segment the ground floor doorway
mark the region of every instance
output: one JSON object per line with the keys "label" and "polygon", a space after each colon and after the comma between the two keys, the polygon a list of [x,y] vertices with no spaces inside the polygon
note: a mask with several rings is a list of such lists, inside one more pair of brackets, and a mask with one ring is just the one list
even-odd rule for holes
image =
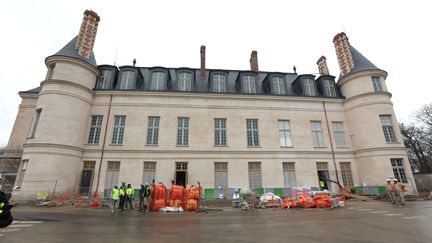
{"label": "ground floor doorway", "polygon": [[188,181],[187,178],[188,174],[187,176],[188,163],[186,162],[176,162],[175,180],[175,184],[180,185],[186,186]]}
{"label": "ground floor doorway", "polygon": [[82,173],[80,186],[79,191],[80,194],[89,194],[91,188],[93,177],[95,165],[95,161],[84,161],[84,163]]}

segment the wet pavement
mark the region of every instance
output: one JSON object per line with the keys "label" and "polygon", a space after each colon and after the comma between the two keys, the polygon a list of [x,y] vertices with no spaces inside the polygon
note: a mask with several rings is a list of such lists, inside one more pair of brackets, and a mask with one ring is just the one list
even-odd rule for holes
{"label": "wet pavement", "polygon": [[406,206],[393,205],[385,202],[357,202],[348,202],[347,208],[331,209],[264,209],[244,211],[230,208],[226,208],[221,212],[196,213],[192,212],[178,213],[151,213],[147,214],[135,211],[129,211],[112,213],[107,209],[83,209],[71,207],[42,208],[30,207],[17,207],[13,211],[16,222],[7,228],[0,230],[0,242],[115,242],[155,242],[159,243],[190,242],[423,242],[432,242],[432,201],[419,201],[407,202]]}

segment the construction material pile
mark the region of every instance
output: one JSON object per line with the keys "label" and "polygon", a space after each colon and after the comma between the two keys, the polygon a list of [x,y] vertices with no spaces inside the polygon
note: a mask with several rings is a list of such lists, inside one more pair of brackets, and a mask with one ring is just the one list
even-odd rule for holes
{"label": "construction material pile", "polygon": [[192,211],[196,211],[199,209],[201,194],[201,185],[187,185],[186,188],[180,185],[172,184],[168,197],[167,189],[165,185],[161,184],[153,184],[152,187],[152,194],[150,206],[151,211],[174,212]]}

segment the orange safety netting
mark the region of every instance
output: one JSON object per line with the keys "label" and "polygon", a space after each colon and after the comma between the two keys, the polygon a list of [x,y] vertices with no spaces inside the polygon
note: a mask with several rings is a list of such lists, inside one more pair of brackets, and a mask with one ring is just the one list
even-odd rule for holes
{"label": "orange safety netting", "polygon": [[322,195],[318,195],[313,198],[314,202],[315,202],[316,208],[331,208],[330,196]]}

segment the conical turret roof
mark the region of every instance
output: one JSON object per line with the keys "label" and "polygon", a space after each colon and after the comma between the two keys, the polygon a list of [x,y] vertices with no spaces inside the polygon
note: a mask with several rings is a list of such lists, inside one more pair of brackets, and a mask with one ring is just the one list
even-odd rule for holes
{"label": "conical turret roof", "polygon": [[356,49],[351,45],[349,45],[354,64],[354,66],[349,72],[344,75],[341,75],[340,79],[341,78],[358,72],[372,70],[384,71],[377,67],[370,61],[364,56]]}
{"label": "conical turret roof", "polygon": [[52,56],[65,56],[75,58],[81,60],[90,64],[95,67],[97,67],[96,60],[93,51],[88,59],[78,54],[78,50],[76,48],[75,49],[78,36],[76,36],[67,44],[59,51]]}

